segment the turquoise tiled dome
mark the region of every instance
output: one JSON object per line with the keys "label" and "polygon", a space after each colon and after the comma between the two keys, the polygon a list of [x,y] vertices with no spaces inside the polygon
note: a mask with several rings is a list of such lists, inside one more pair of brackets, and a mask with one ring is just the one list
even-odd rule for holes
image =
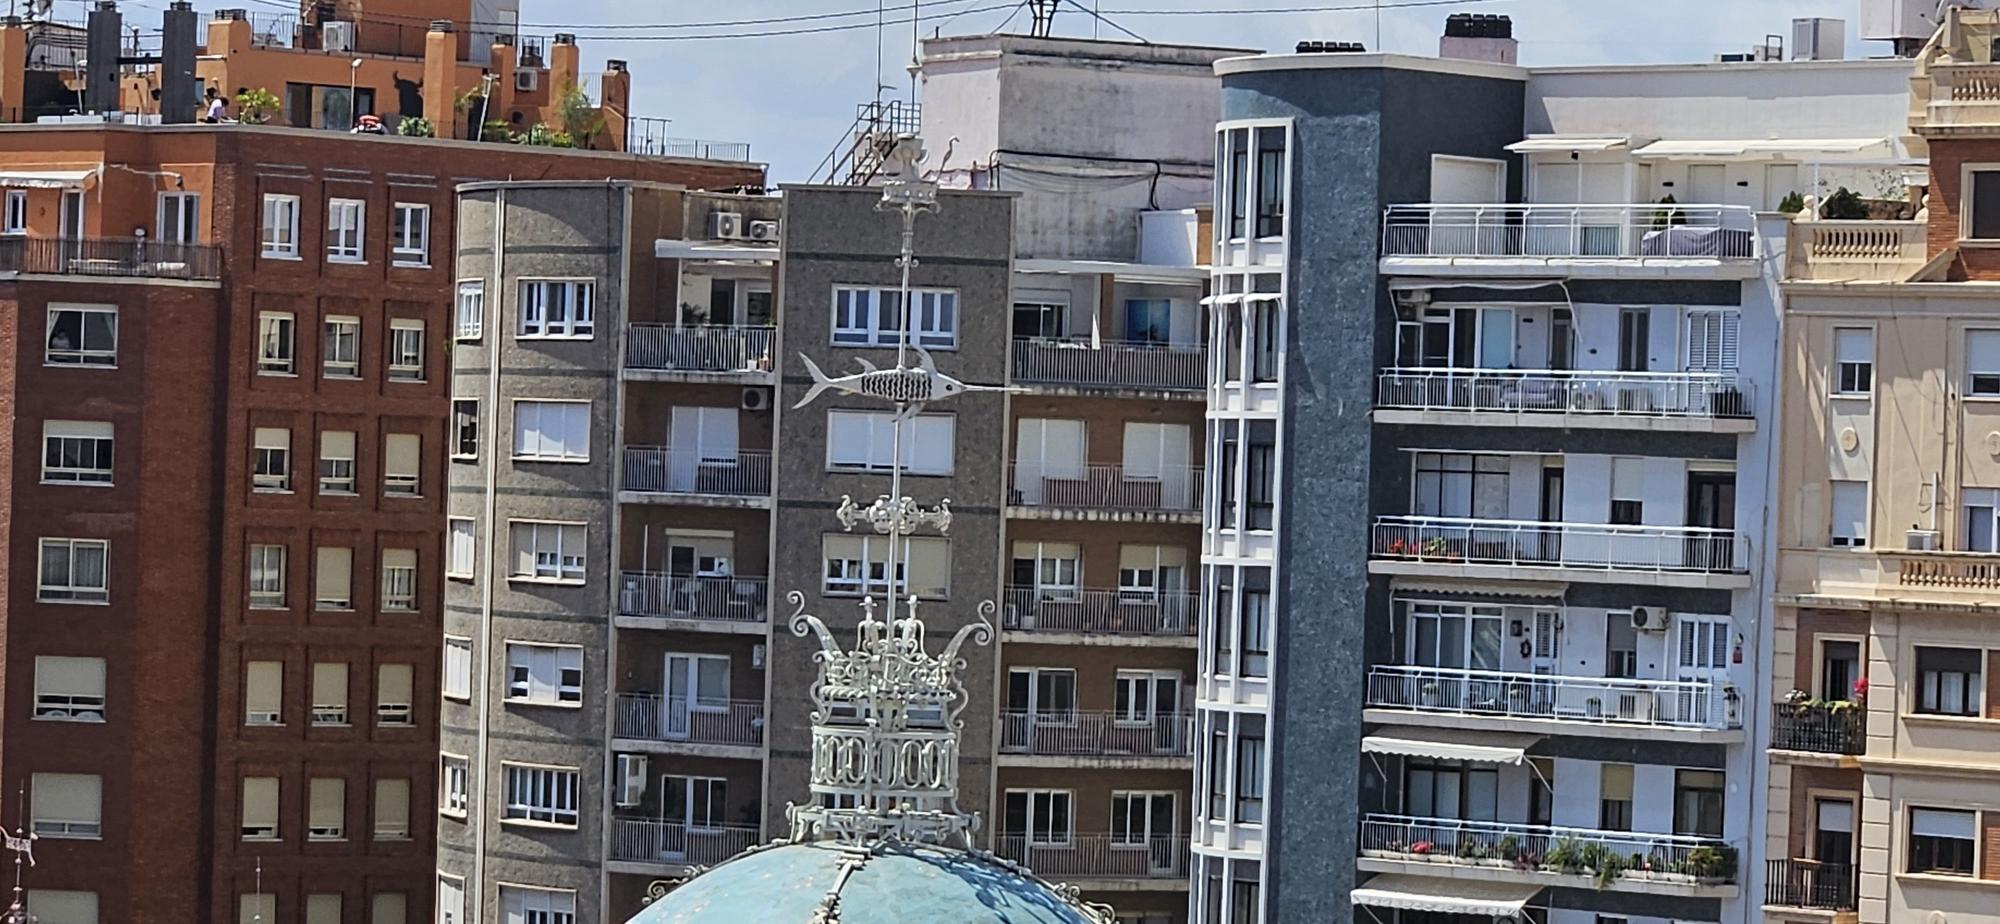
{"label": "turquoise tiled dome", "polygon": [[[838,892],[835,921],[844,924],[1095,924],[1100,920],[1053,887],[998,863],[960,851],[925,845],[888,845],[865,850],[843,848],[833,842],[776,846],[750,851],[709,870],[656,900],[627,924],[806,924],[832,891]],[[842,880],[844,858],[859,858],[862,863]]]}

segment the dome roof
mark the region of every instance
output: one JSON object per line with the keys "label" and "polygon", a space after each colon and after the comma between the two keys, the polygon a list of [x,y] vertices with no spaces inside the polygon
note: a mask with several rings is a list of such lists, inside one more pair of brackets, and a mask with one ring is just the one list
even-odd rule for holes
{"label": "dome roof", "polygon": [[962,851],[927,845],[886,843],[863,849],[822,842],[771,846],[748,851],[692,879],[654,901],[627,924],[807,924],[830,898],[836,902],[826,921],[842,924],[935,924],[1100,924],[1110,919],[1065,892],[1011,866]]}

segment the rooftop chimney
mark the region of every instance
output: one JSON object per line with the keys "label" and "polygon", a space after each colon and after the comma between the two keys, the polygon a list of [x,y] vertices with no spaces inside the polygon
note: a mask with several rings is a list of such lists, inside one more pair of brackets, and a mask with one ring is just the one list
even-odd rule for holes
{"label": "rooftop chimney", "polygon": [[1438,55],[1443,58],[1513,65],[1518,63],[1518,41],[1514,38],[1511,18],[1505,15],[1460,13],[1448,16]]}
{"label": "rooftop chimney", "polygon": [[1366,49],[1362,43],[1351,42],[1299,41],[1296,46],[1296,53],[1301,54],[1342,53],[1365,53]]}

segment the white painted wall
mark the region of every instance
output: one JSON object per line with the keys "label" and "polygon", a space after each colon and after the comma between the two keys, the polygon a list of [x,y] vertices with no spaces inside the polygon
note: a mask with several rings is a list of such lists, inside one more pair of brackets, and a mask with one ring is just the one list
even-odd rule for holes
{"label": "white painted wall", "polygon": [[1907,131],[1909,81],[1914,67],[1910,60],[1882,59],[1853,61],[1564,68],[1534,70],[1527,83],[1526,129],[1527,134],[1630,135],[1644,139],[1849,138],[1900,136]]}

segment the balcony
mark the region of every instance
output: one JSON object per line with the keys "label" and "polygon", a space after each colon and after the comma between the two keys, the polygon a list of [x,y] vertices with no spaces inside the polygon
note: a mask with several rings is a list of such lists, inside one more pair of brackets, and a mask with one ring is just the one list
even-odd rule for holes
{"label": "balcony", "polygon": [[222,261],[221,248],[209,245],[176,243],[135,238],[57,238],[12,236],[0,238],[0,273],[159,279],[163,280],[212,281],[221,279]]}
{"label": "balcony", "polygon": [[1865,709],[1855,704],[1836,709],[1823,704],[1779,702],[1772,706],[1772,737],[1770,747],[1774,750],[1841,756],[1857,756],[1866,752]]}
{"label": "balcony", "polygon": [[1807,221],[1793,223],[1790,231],[1787,276],[1789,281],[1855,281],[1890,282],[1909,280],[1928,260],[1927,224],[1914,221]]}
{"label": "balcony", "polygon": [[1440,368],[1399,368],[1382,372],[1378,377],[1377,422],[1407,424],[1580,427],[1696,432],[1748,432],[1755,428],[1750,388],[1730,374],[1705,372],[1622,372]]}
{"label": "balcony", "polygon": [[611,820],[612,832],[608,860],[665,865],[678,867],[715,865],[760,842],[760,830],[751,826],[727,825],[693,826],[679,822],[614,816]]}
{"label": "balcony", "polygon": [[1185,761],[1191,757],[1192,715],[1176,714],[1129,718],[1120,714],[1101,712],[1040,713],[1013,711],[1000,714],[999,754],[1017,755],[1031,759],[1008,761],[1012,764],[1046,766],[1107,765],[1125,766],[1134,761],[1172,760]]}
{"label": "balcony", "polygon": [[1375,814],[1367,814],[1361,821],[1360,850],[1364,867],[1379,872],[1422,872],[1429,867],[1453,867],[1481,873],[1484,878],[1604,889],[1718,897],[1734,896],[1738,873],[1737,849],[1715,840],[1690,836]]}
{"label": "balcony", "polygon": [[623,500],[639,502],[656,501],[712,506],[769,507],[772,488],[770,451],[740,451],[730,455],[693,450],[637,446],[624,449]]}
{"label": "balcony", "polygon": [[1189,858],[1189,842],[1185,835],[1147,837],[1104,834],[1071,834],[1061,843],[1048,843],[1019,836],[1001,834],[994,838],[994,853],[1000,857],[1020,863],[1042,877],[1062,881],[1089,880],[1161,880],[1165,884],[1185,884]]}
{"label": "balcony", "polygon": [[[1779,593],[1862,603],[1891,600],[1967,609],[1982,613],[2000,613],[2000,554],[1958,551],[1916,551],[1885,547],[1866,550],[1837,549],[1792,551],[1780,557]],[[1908,541],[1917,542],[1921,534],[1913,532]],[[1938,537],[1930,534],[1927,541],[1935,542]]]}
{"label": "balcony", "polygon": [[1013,342],[1013,382],[1018,385],[1046,387],[1040,390],[1174,392],[1195,398],[1206,391],[1206,353],[1198,347],[1193,348],[1154,343],[1018,339]]}
{"label": "balcony", "polygon": [[627,379],[674,381],[725,381],[772,382],[775,329],[771,327],[701,326],[687,327],[653,323],[635,323],[627,327],[624,372]]}
{"label": "balcony", "polygon": [[1747,279],[1759,273],[1760,248],[1753,209],[1715,205],[1608,204],[1578,205],[1500,204],[1487,205],[1423,204],[1391,207],[1385,212],[1381,268],[1388,274],[1505,275],[1546,275],[1553,271],[1573,276],[1655,276],[1674,272]]}
{"label": "balcony", "polygon": [[1003,630],[1035,635],[1113,636],[1134,639],[1191,640],[1196,632],[1200,607],[1199,594],[1175,591],[1151,593],[1127,590],[1074,590],[1010,586],[1004,589]]}
{"label": "balcony", "polygon": [[1927,65],[1932,84],[1924,115],[1924,124],[1917,127],[1925,134],[1949,134],[1970,129],[2000,129],[2000,64],[1954,63],[1932,60]]}
{"label": "balcony", "polygon": [[1733,589],[1748,586],[1742,536],[1730,530],[1685,526],[1633,526],[1417,516],[1379,516],[1373,530],[1373,572],[1447,576],[1601,581],[1622,584],[1631,573],[1657,575],[1656,584]]}
{"label": "balcony", "polygon": [[673,136],[667,133],[672,120],[654,117],[628,117],[623,151],[640,156],[694,158],[738,162],[750,162],[751,148],[748,143],[706,140]]}
{"label": "balcony", "polygon": [[1393,715],[1363,718],[1373,721],[1531,732],[1696,741],[1741,739],[1736,692],[1726,684],[1690,681],[1573,677],[1448,668],[1385,665],[1370,668],[1365,692],[1367,709],[1393,711]]}
{"label": "balcony", "polygon": [[1143,473],[1114,464],[1056,465],[1044,462],[1016,462],[1009,464],[1009,516],[1028,518],[1122,520],[1133,521],[1149,520],[1200,523],[1202,469],[1188,466],[1159,466]]}
{"label": "balcony", "polygon": [[745,756],[740,750],[760,748],[764,741],[764,704],[760,701],[735,700],[721,701],[700,701],[681,696],[624,693],[616,694],[613,737],[629,743],[619,745],[620,749],[671,752],[707,753],[717,756]]}
{"label": "balcony", "polygon": [[637,620],[721,623],[718,630],[761,634],[768,615],[768,583],[765,577],[681,575],[644,571],[622,571],[618,607],[621,624],[636,628],[683,628],[688,626],[662,624],[653,626]]}
{"label": "balcony", "polygon": [[1844,863],[1826,863],[1804,859],[1768,859],[1767,863],[1766,886],[1764,906],[1774,908],[1803,909],[1840,912],[1856,911],[1856,879],[1853,867]]}

